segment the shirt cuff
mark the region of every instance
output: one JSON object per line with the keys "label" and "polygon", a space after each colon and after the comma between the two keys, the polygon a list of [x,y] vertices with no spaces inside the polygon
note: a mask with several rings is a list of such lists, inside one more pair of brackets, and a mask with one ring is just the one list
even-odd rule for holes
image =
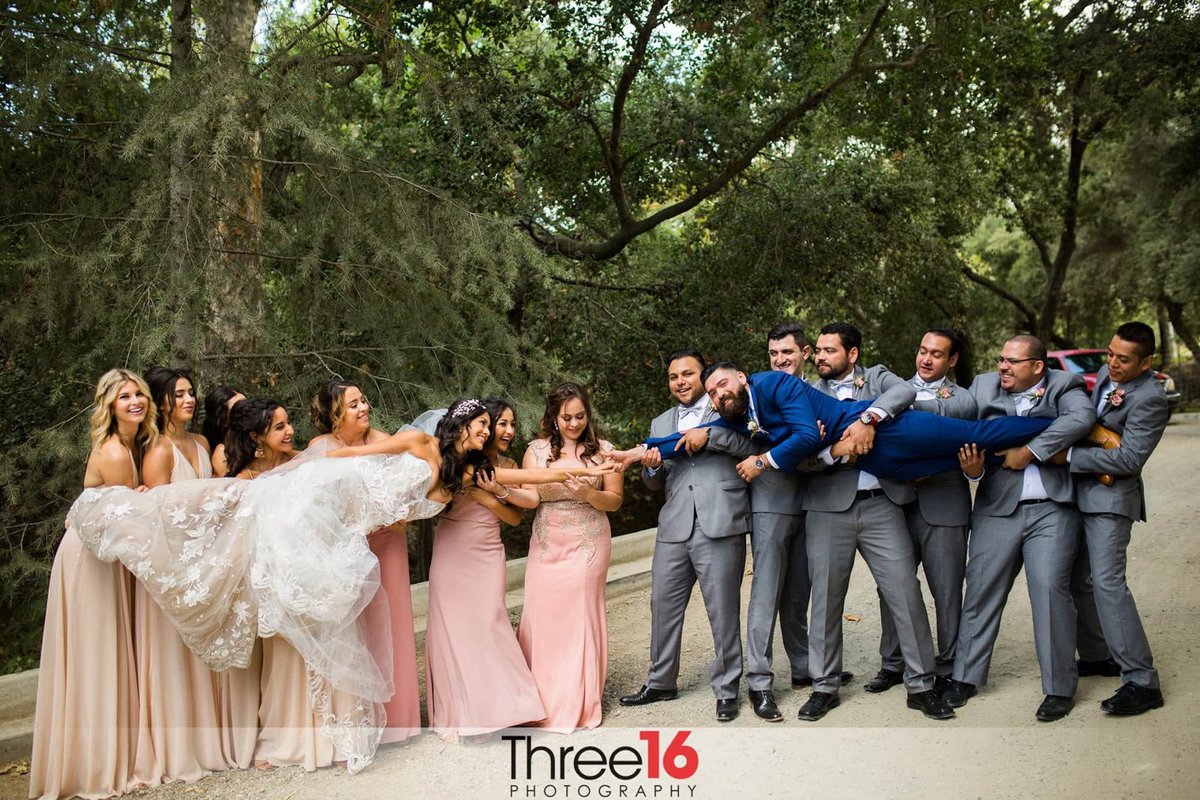
{"label": "shirt cuff", "polygon": [[833,465],[839,463],[841,459],[833,457],[831,454],[832,445],[823,449],[817,456],[819,460],[828,465]]}
{"label": "shirt cuff", "polygon": [[964,472],[962,473],[965,476],[969,482],[974,483],[978,483],[986,473],[982,473],[978,476],[974,477]]}
{"label": "shirt cuff", "polygon": [[866,410],[879,418],[879,422],[887,419],[891,416],[887,411],[882,408],[875,406],[871,406]]}
{"label": "shirt cuff", "polygon": [[656,475],[658,470],[655,468],[643,466],[643,469],[646,475],[652,477]]}
{"label": "shirt cuff", "polygon": [[1038,463],[1042,463],[1044,460],[1040,454],[1027,444],[1026,446],[1033,454],[1035,459]]}
{"label": "shirt cuff", "polygon": [[778,465],[773,458],[769,451],[763,454],[763,458],[770,464],[772,468],[779,469]]}

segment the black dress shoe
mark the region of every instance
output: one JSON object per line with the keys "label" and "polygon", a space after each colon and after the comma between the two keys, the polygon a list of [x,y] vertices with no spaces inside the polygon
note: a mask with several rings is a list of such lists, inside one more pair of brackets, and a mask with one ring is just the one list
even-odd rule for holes
{"label": "black dress shoe", "polygon": [[755,714],[762,719],[771,722],[782,721],[783,717],[770,690],[749,690],[749,698]]}
{"label": "black dress shoe", "polygon": [[1160,689],[1144,687],[1132,682],[1127,682],[1121,686],[1113,696],[1104,701],[1100,705],[1103,711],[1116,715],[1135,715],[1164,706],[1164,700]]}
{"label": "black dress shoe", "polygon": [[1096,661],[1079,659],[1077,663],[1078,675],[1082,677],[1100,676],[1105,677],[1120,677],[1121,673],[1121,669],[1119,665],[1111,658]]}
{"label": "black dress shoe", "polygon": [[873,693],[882,693],[903,682],[903,678],[902,673],[886,669],[881,669],[875,676],[864,685],[865,691]]}
{"label": "black dress shoe", "polygon": [[738,702],[737,698],[729,698],[725,699],[718,699],[716,702],[716,719],[720,722],[728,722],[734,720],[738,715]]}
{"label": "black dress shoe", "polygon": [[798,719],[809,721],[818,721],[830,710],[840,705],[840,699],[838,695],[819,691],[814,691],[804,705],[799,709]]}
{"label": "black dress shoe", "polygon": [[[809,675],[801,678],[792,678],[791,684],[793,688],[802,688],[813,686],[813,680]],[[845,685],[853,680],[854,673],[847,671],[843,671],[839,673],[840,685]]]}
{"label": "black dress shoe", "polygon": [[965,682],[955,680],[950,678],[941,693],[941,699],[947,703],[951,708],[958,708],[964,706],[968,700],[976,695],[978,690],[975,685]]}
{"label": "black dress shoe", "polygon": [[1038,721],[1049,722],[1056,721],[1066,716],[1072,710],[1074,703],[1073,698],[1064,696],[1047,695],[1036,711],[1036,717]]}
{"label": "black dress shoe", "polygon": [[918,710],[931,719],[942,720],[954,718],[955,714],[953,708],[942,699],[933,689],[920,692],[909,693],[907,697],[907,708]]}
{"label": "black dress shoe", "polygon": [[643,685],[636,693],[620,697],[618,702],[624,706],[637,706],[660,701],[666,701],[676,699],[678,695],[677,690],[671,689],[657,689]]}

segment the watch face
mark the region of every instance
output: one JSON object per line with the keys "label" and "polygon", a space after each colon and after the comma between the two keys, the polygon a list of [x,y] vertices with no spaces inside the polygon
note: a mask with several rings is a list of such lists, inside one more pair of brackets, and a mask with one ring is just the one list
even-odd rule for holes
{"label": "watch face", "polygon": [[760,458],[755,460],[754,464],[757,469],[761,470],[765,469],[765,465],[763,460]]}

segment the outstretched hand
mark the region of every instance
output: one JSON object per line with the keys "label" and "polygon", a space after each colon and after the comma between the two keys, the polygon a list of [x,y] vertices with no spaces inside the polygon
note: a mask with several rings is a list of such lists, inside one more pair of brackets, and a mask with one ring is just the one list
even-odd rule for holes
{"label": "outstretched hand", "polygon": [[639,445],[626,450],[613,450],[601,453],[606,463],[614,466],[614,472],[624,472],[631,466],[641,461],[648,452],[643,445]]}

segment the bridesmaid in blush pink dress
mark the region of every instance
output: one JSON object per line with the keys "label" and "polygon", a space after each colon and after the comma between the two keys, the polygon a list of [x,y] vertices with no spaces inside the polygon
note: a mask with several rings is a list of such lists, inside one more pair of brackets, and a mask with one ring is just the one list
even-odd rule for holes
{"label": "bridesmaid in blush pink dress", "polygon": [[[165,613],[159,608],[140,582],[135,581],[133,598],[134,621],[134,647],[137,666],[139,701],[139,744],[135,765],[135,781],[149,785],[175,781],[192,782],[212,772],[227,769],[218,714],[218,678],[188,648]],[[185,430],[195,413],[196,393],[189,372],[153,366],[145,375],[156,407],[160,436],[143,461],[143,483],[148,487],[211,476],[210,456],[204,439]]]}
{"label": "bridesmaid in blush pink dress", "polygon": [[[534,680],[514,634],[505,605],[506,559],[499,523],[520,524],[520,507],[535,507],[539,501],[535,490],[506,487],[485,479],[459,493],[450,507],[442,514],[435,534],[429,582],[429,606],[426,636],[426,697],[431,728],[447,741],[456,741],[462,736],[481,735],[509,727],[538,721],[546,717]],[[484,451],[493,465],[512,469],[516,463],[504,456],[516,432],[514,410],[503,400],[492,398],[482,401],[489,413],[492,434]]]}
{"label": "bridesmaid in blush pink dress", "polygon": [[[383,614],[369,618],[370,633],[391,636],[394,694],[384,706],[387,720],[380,744],[405,740],[421,732],[419,689],[410,578],[406,522],[400,522],[370,533],[367,544],[380,562],[380,585],[387,598],[386,606],[390,622],[383,620]],[[310,404],[310,418],[320,435],[312,440],[304,458],[316,457],[342,447],[372,444],[388,439],[388,434],[370,426],[371,407],[358,384],[334,379],[322,386]]]}
{"label": "bridesmaid in blush pink dress", "polygon": [[[602,698],[607,669],[606,579],[611,555],[611,539],[607,513],[619,509],[623,499],[622,474],[611,474],[596,478],[573,478],[563,483],[539,486],[540,502],[534,521],[525,579],[525,605],[519,631],[520,644],[533,673],[546,714],[544,728],[562,732],[599,726],[602,719]],[[524,456],[524,467],[582,467],[600,462],[600,453],[613,447],[597,437],[586,392],[577,383],[563,383],[548,395],[540,439],[531,442]]]}
{"label": "bridesmaid in blush pink dress", "polygon": [[[88,551],[74,529],[67,528],[59,545],[51,571],[42,644],[28,796],[48,799],[73,796],[100,798],[121,794],[137,787],[132,778],[138,731],[138,697],[133,649],[131,575],[119,563],[101,561]],[[104,374],[97,385],[91,423],[92,447],[85,472],[84,487],[123,486],[133,489],[140,484],[139,465],[144,452],[158,436],[149,389],[138,375],[120,368]]]}

